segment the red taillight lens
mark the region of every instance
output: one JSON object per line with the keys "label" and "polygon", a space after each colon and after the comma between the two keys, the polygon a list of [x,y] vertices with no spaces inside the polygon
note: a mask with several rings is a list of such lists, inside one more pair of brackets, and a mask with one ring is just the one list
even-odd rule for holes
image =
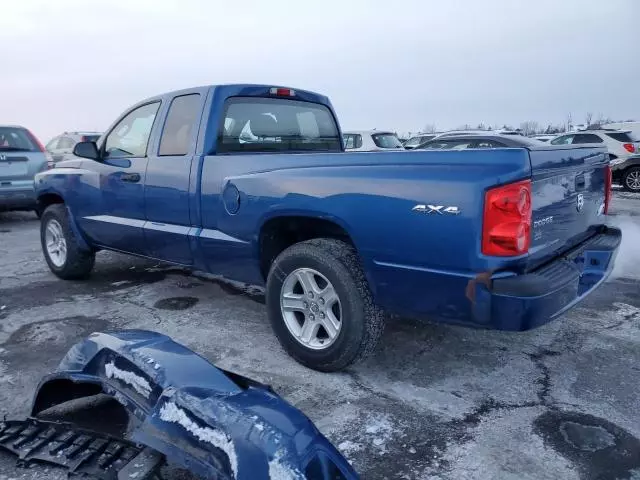
{"label": "red taillight lens", "polygon": [[612,192],[612,171],[610,165],[606,165],[604,173],[605,177],[605,192],[604,215],[608,214],[608,211],[611,200]]}
{"label": "red taillight lens", "polygon": [[291,89],[287,88],[272,87],[269,92],[273,95],[290,97],[294,97],[295,95],[295,91]]}
{"label": "red taillight lens", "polygon": [[633,144],[631,143],[626,143],[622,145],[629,153],[633,153],[635,152],[635,148]]}
{"label": "red taillight lens", "polygon": [[531,218],[532,214],[531,197],[531,180],[524,180],[516,183],[498,187],[488,190],[485,195],[482,241],[482,254],[490,256],[517,256],[528,252],[531,240]]}

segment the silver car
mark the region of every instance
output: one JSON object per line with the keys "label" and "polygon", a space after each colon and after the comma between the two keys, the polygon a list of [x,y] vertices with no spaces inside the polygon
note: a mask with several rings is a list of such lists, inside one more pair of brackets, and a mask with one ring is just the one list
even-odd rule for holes
{"label": "silver car", "polygon": [[98,132],[75,132],[65,132],[55,137],[48,142],[45,147],[47,151],[51,155],[54,162],[56,163],[73,157],[73,149],[77,143],[88,141],[97,142],[102,133]]}
{"label": "silver car", "polygon": [[0,126],[0,211],[17,210],[36,210],[36,202],[34,186],[34,175],[49,168],[50,158],[37,138],[26,128],[19,126]]}

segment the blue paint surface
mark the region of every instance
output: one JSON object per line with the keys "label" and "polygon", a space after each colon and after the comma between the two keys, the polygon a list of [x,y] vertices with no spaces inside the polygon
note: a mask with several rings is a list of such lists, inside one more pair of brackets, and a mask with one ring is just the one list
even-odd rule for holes
{"label": "blue paint surface", "polygon": [[[330,462],[341,471],[345,480],[359,479],[358,475],[332,444],[320,433],[309,419],[266,386],[240,376],[219,369],[197,354],[162,334],[140,330],[126,330],[109,333],[96,333],[72,347],[62,360],[57,371],[41,381],[34,399],[31,415],[36,415],[44,404],[49,404],[51,392],[56,391],[55,397],[60,399],[61,382],[96,385],[122,403],[132,417],[138,420],[128,433],[130,439],[153,448],[166,455],[168,462],[180,465],[205,478],[248,480],[268,480],[270,468],[281,468],[291,473],[291,479],[302,479],[309,463],[320,455],[323,462]],[[321,476],[310,480],[331,480],[335,477]]]}

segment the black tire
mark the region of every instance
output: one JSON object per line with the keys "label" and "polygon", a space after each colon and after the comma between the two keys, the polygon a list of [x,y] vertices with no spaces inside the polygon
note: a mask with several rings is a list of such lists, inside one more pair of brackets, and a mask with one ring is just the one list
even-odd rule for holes
{"label": "black tire", "polygon": [[[81,247],[70,225],[67,211],[64,204],[54,204],[46,208],[42,214],[40,231],[42,249],[46,262],[53,273],[60,278],[66,280],[86,279],[90,274],[93,268],[95,260],[95,253],[87,251]],[[46,231],[49,224],[52,220],[57,221],[61,227],[67,250],[66,259],[62,265],[58,266],[53,263],[47,250],[46,243]]]}
{"label": "black tire", "polygon": [[636,175],[640,176],[640,166],[635,166],[629,168],[625,170],[622,176],[621,183],[624,189],[629,192],[640,193],[640,187],[634,188],[628,184],[628,180],[630,181],[630,175]]}
{"label": "black tire", "polygon": [[[365,358],[374,351],[384,331],[384,312],[374,303],[370,289],[355,249],[345,242],[333,239],[320,238],[298,243],[288,248],[277,257],[271,266],[267,280],[266,299],[269,318],[276,336],[287,353],[300,363],[312,369],[325,372],[339,371]],[[300,268],[311,268],[322,274],[330,281],[339,297],[342,308],[341,328],[334,342],[327,349],[315,350],[302,345],[290,332],[285,323],[280,306],[280,298],[284,282],[288,275]]]}

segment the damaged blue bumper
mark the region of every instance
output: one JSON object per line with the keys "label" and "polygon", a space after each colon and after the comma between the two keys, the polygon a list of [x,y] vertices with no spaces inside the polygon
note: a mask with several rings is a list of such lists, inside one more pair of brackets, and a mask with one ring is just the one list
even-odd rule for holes
{"label": "damaged blue bumper", "polygon": [[162,334],[139,330],[129,330],[109,334],[97,333],[71,348],[60,364],[57,371],[42,380],[35,395],[32,407],[32,416],[63,402],[102,393],[112,396],[125,407],[131,419],[127,434],[128,439],[151,448],[165,455],[169,463],[179,465],[204,478],[247,480],[279,479],[346,480],[359,479],[358,475],[332,444],[322,435],[305,415],[282,399],[267,386],[216,367],[200,356]]}

